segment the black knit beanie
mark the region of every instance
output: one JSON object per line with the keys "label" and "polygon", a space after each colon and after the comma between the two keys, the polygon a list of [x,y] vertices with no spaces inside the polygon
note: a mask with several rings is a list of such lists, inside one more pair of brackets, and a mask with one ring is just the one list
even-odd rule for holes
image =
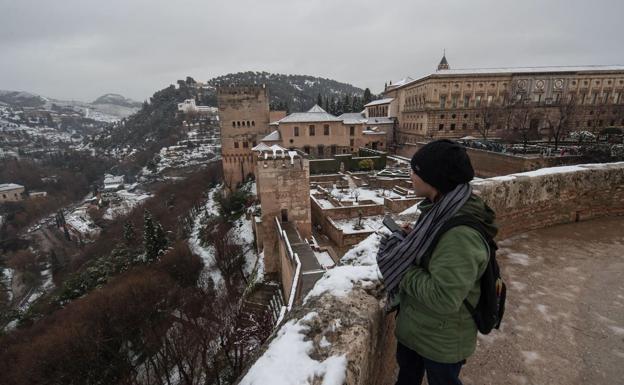
{"label": "black knit beanie", "polygon": [[412,169],[418,176],[443,194],[452,190],[459,184],[467,183],[473,179],[474,175],[474,171],[469,158],[464,147],[457,143],[450,140],[443,139],[428,143],[417,151],[413,156],[411,160],[411,165]]}

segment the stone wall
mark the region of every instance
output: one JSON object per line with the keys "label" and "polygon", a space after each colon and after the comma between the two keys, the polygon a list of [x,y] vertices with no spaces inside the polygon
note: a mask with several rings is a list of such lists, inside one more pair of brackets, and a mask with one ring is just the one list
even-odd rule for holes
{"label": "stone wall", "polygon": [[609,215],[624,215],[624,163],[585,165],[556,167],[478,181],[473,183],[475,193],[482,197],[497,214],[497,221],[500,227],[500,238],[539,228]]}
{"label": "stone wall", "polygon": [[[581,158],[577,156],[551,157],[541,157],[537,156],[529,157],[495,152],[471,148],[467,148],[467,152],[471,160],[476,176],[485,178],[535,170],[540,168],[574,164],[579,162]],[[406,143],[397,150],[397,155],[411,158],[416,151],[426,143]]]}
{"label": "stone wall", "polygon": [[274,217],[282,221],[294,223],[303,238],[309,238],[311,234],[309,167],[308,160],[297,155],[291,162],[288,158],[267,159],[259,158],[256,165],[257,185],[258,196],[261,203],[261,212],[265,267],[265,272],[280,272],[280,265],[277,244],[278,239],[274,227]]}
{"label": "stone wall", "polygon": [[416,198],[418,197],[410,198],[404,198],[400,199],[396,198],[389,198],[385,197],[384,200],[384,206],[390,211],[394,213],[399,213],[405,210],[422,201],[422,198]]}
{"label": "stone wall", "polygon": [[[301,307],[293,313],[289,325],[304,324],[302,340],[310,342],[309,358],[321,364],[332,358],[344,360],[344,384],[377,385],[394,383],[396,365],[394,361],[396,342],[393,336],[394,315],[385,316],[381,297],[379,276],[375,263],[374,255],[378,242],[378,235],[371,235],[368,239],[349,251],[341,261],[341,265],[327,272]],[[542,227],[611,215],[624,215],[624,162],[609,164],[559,167],[489,179],[473,183],[475,193],[481,196],[497,213],[502,238],[518,233]],[[276,371],[271,375],[288,384],[289,377]],[[273,355],[273,361],[280,362],[281,358]],[[322,378],[325,372],[313,374]],[[314,383],[321,383],[321,379],[317,377]]]}

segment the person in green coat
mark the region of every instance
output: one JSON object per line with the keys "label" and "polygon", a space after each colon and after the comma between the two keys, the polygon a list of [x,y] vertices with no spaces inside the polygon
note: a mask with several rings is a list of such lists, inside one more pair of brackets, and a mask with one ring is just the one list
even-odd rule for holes
{"label": "person in green coat", "polygon": [[[406,232],[396,232],[382,241],[378,255],[378,264],[383,276],[391,307],[399,309],[396,321],[397,359],[399,370],[397,384],[421,384],[426,373],[429,385],[448,384],[461,384],[459,373],[467,358],[475,352],[477,327],[469,311],[463,303],[465,299],[475,307],[480,296],[480,278],[487,267],[489,252],[486,242],[476,229],[462,225],[451,228],[440,236],[436,245],[430,245],[437,232],[447,220],[459,215],[468,215],[482,223],[493,238],[498,230],[494,222],[494,213],[480,198],[473,194],[469,183],[475,175],[464,147],[447,139],[428,143],[415,153],[411,161],[411,178],[416,195],[427,198],[419,206],[421,214],[414,228],[405,228]],[[425,258],[429,261],[426,269],[420,265]]]}

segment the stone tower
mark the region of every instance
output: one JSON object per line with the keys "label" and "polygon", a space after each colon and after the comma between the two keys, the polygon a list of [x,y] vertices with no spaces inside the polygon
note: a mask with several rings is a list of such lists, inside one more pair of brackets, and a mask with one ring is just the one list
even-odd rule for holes
{"label": "stone tower", "polygon": [[450,68],[450,67],[447,60],[445,56],[445,50],[442,58],[439,64],[438,63],[437,71],[444,70],[449,70]]}
{"label": "stone tower", "polygon": [[269,98],[267,86],[246,86],[218,87],[217,92],[221,137],[221,146],[224,183],[231,190],[235,190],[238,184],[245,180],[248,175],[254,172],[252,149],[258,143],[259,139],[269,133]]}
{"label": "stone tower", "polygon": [[262,221],[262,240],[264,252],[265,270],[268,273],[280,272],[280,256],[278,246],[278,232],[276,228],[276,218],[291,238],[291,233],[298,235],[302,240],[311,238],[310,185],[309,162],[305,155],[299,152],[283,149],[276,151],[269,150],[256,153],[256,179],[258,195],[261,203]]}

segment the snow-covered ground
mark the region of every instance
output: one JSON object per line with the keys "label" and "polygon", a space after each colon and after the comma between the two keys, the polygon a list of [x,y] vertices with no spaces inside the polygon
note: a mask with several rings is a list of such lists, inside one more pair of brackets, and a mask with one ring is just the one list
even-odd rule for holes
{"label": "snow-covered ground", "polygon": [[314,253],[319,264],[325,269],[331,268],[336,265],[335,264],[335,263],[327,251],[314,251]]}
{"label": "snow-covered ground", "polygon": [[[383,189],[371,189],[364,187],[356,187],[342,190],[337,186],[335,186],[328,191],[333,197],[345,205],[356,205],[360,203],[360,201],[371,201],[377,204],[384,205],[384,198],[400,199],[404,197],[391,190]],[[315,196],[316,200],[322,208],[331,208],[335,207],[330,201],[319,196]],[[310,192],[312,195],[322,193],[321,190],[312,188]],[[370,204],[370,202],[366,202],[366,204]]]}
{"label": "snow-covered ground", "polygon": [[[214,129],[198,130],[200,129],[193,129],[188,132],[186,138],[180,141],[175,145],[161,148],[157,158],[156,173],[160,173],[165,170],[175,168],[182,168],[195,165],[200,165],[220,158],[221,146],[218,130]],[[149,175],[153,173],[146,168],[141,171],[145,175]]]}
{"label": "snow-covered ground", "polygon": [[[202,244],[201,237],[201,231],[207,223],[209,219],[218,215],[218,208],[214,196],[220,192],[221,187],[220,185],[208,191],[206,201],[202,207],[199,214],[195,217],[191,234],[188,241],[191,251],[199,256],[204,261],[204,270],[201,272],[204,278],[210,277],[217,286],[223,284],[223,276],[215,264],[215,250],[213,246]],[[251,274],[259,261],[259,257],[254,246],[254,237],[252,227],[252,222],[243,216],[235,221],[228,235],[233,242],[241,246],[245,257],[245,264],[243,269],[246,275]]]}
{"label": "snow-covered ground", "polygon": [[[346,234],[351,234],[363,232],[377,231],[383,226],[382,224],[383,216],[372,216],[368,217],[362,217],[361,224],[359,218],[354,218],[338,220],[333,220],[337,227],[341,230]],[[359,229],[356,228],[359,223],[363,228]]]}
{"label": "snow-covered ground", "polygon": [[78,232],[82,234],[92,236],[98,234],[100,230],[95,224],[88,213],[85,205],[77,208],[70,213],[65,216],[65,220],[68,225]]}
{"label": "snow-covered ground", "polygon": [[131,192],[127,190],[120,190],[114,193],[113,193],[118,199],[109,200],[109,206],[103,216],[103,219],[110,220],[128,213],[135,207],[152,196],[150,194],[138,192]]}
{"label": "snow-covered ground", "polygon": [[344,383],[346,376],[346,369],[347,361],[345,356],[331,356],[321,362],[309,356],[314,349],[313,342],[305,337],[310,328],[308,322],[318,316],[313,312],[308,314],[299,321],[289,321],[280,329],[277,336],[270,344],[267,350],[255,363],[241,381],[240,385],[262,385],[266,384],[279,385],[304,384],[312,383],[315,378],[323,377],[322,385],[340,385]]}
{"label": "snow-covered ground", "polygon": [[223,277],[220,271],[215,265],[215,248],[211,245],[203,245],[201,239],[201,231],[204,227],[206,222],[212,217],[218,215],[218,211],[214,195],[220,188],[220,185],[208,191],[206,201],[203,205],[199,214],[195,217],[191,234],[188,241],[191,251],[202,259],[204,266],[202,273],[202,278],[210,277],[216,286],[221,286],[223,283]]}

